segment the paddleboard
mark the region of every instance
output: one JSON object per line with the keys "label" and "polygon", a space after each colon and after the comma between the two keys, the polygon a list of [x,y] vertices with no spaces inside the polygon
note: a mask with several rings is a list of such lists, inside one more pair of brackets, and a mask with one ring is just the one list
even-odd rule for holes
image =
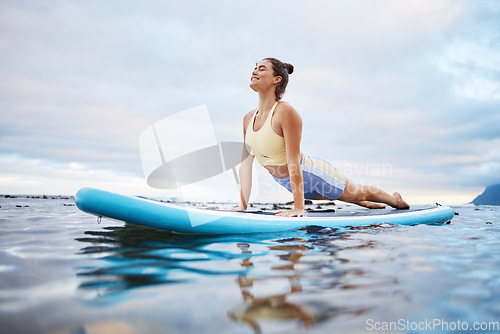
{"label": "paddleboard", "polygon": [[92,188],[83,188],[76,193],[75,200],[76,206],[83,211],[101,217],[106,217],[135,224],[157,228],[181,233],[200,234],[234,234],[276,232],[296,229],[308,226],[318,226],[334,228],[351,226],[358,227],[384,223],[406,225],[446,223],[452,219],[455,213],[452,208],[444,206],[433,206],[414,208],[408,210],[384,209],[369,209],[354,207],[348,207],[344,209],[324,210],[306,212],[304,217],[280,217],[269,211],[237,212],[204,209],[191,206],[153,201],[141,198],[127,196]]}

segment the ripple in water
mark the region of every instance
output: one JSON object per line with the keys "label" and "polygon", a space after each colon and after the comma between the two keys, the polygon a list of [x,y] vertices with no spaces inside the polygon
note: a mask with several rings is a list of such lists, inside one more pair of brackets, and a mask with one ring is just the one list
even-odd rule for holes
{"label": "ripple in water", "polygon": [[459,214],[450,225],[404,227],[385,224],[362,229],[339,230],[317,227],[284,233],[231,236],[189,236],[107,220],[97,225],[94,217],[82,213],[74,207],[62,205],[71,201],[20,199],[2,203],[0,246],[0,320],[5,331],[19,333],[108,333],[114,330],[123,333],[163,332],[180,333],[282,333],[366,332],[368,322],[393,322],[402,319],[415,322],[436,319],[450,321],[479,322],[498,321],[500,310],[497,301],[500,294],[499,209],[495,207],[456,207]]}

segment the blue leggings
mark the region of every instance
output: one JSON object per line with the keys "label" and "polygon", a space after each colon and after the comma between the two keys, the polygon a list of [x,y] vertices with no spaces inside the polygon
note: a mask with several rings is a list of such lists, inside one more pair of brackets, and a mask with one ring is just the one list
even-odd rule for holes
{"label": "blue leggings", "polygon": [[[338,199],[341,195],[346,185],[346,177],[337,169],[327,162],[321,159],[304,156],[301,162],[301,167],[303,176],[304,190],[304,199],[313,199],[320,195],[321,195],[332,200]],[[284,187],[289,191],[292,192],[290,181],[290,177],[284,178],[278,178],[273,175],[274,180]]]}

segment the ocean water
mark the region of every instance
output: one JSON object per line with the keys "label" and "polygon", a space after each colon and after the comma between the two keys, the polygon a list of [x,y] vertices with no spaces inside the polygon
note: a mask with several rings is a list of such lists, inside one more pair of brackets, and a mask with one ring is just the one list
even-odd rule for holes
{"label": "ocean water", "polygon": [[0,205],[0,333],[13,333],[272,333],[500,333],[500,206],[458,206],[451,224],[435,225],[399,226],[386,224],[362,229],[339,230],[312,228],[281,233],[225,236],[189,236],[104,219],[98,224],[96,218],[77,210],[72,199],[2,198]]}

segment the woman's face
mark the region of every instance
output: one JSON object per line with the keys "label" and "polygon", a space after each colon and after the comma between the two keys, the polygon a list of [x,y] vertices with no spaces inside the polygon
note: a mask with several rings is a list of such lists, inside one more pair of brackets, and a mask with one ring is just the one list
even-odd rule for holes
{"label": "woman's face", "polygon": [[250,86],[254,91],[269,89],[274,86],[278,84],[282,77],[275,77],[273,73],[272,64],[269,60],[263,60],[257,64],[255,68],[252,73],[251,79]]}

